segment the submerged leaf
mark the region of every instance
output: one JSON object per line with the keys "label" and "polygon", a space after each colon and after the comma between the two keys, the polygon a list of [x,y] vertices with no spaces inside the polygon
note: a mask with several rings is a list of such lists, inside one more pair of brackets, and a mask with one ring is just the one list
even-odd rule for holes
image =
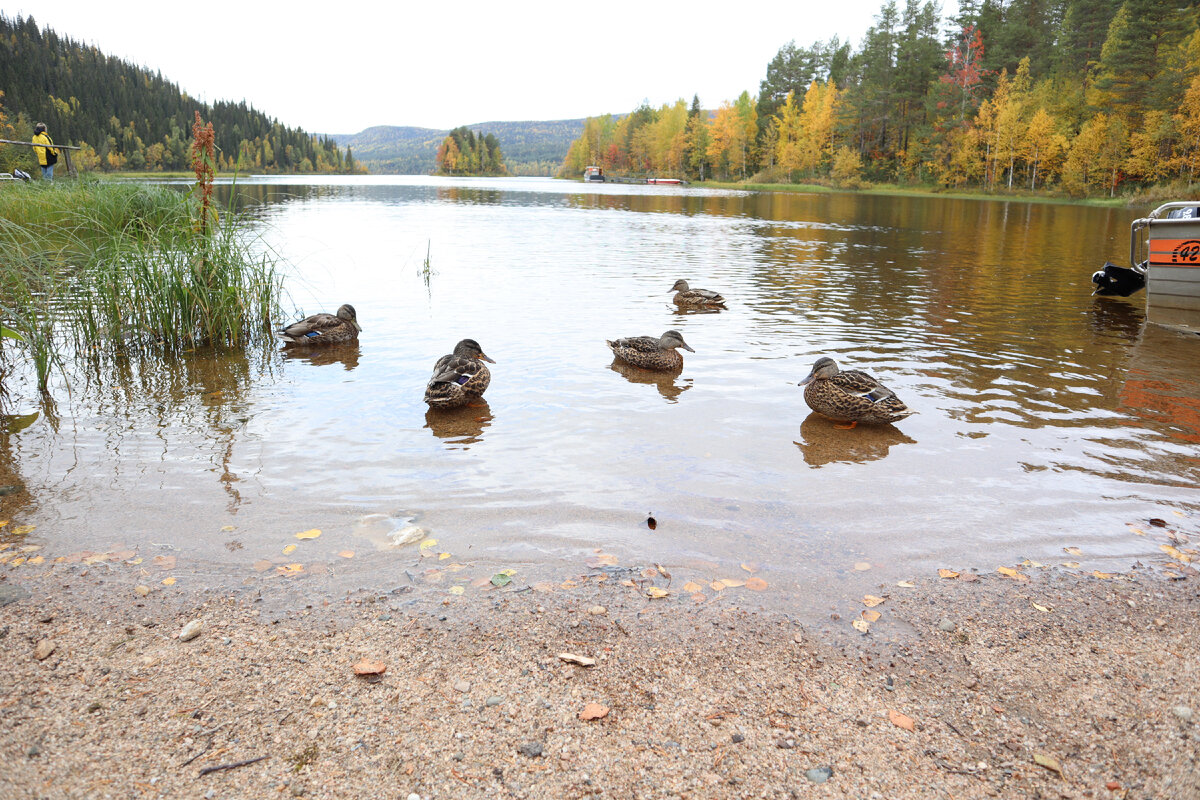
{"label": "submerged leaf", "polygon": [[689,581],[683,585],[683,591],[690,593],[695,593],[703,591],[703,586],[693,581]]}
{"label": "submerged leaf", "polygon": [[868,594],[864,596],[863,601],[864,605],[871,607],[879,605],[886,602],[885,598]]}
{"label": "submerged leaf", "polygon": [[348,559],[353,558],[355,555],[354,551],[348,550],[344,550],[336,554],[340,557]]}
{"label": "submerged leaf", "polygon": [[866,621],[860,618],[852,621],[851,624],[855,629],[865,634],[869,631],[870,624]]}
{"label": "submerged leaf", "polygon": [[896,583],[896,586],[906,588],[915,588],[915,584],[913,582],[904,580],[906,581],[900,581]]}
{"label": "submerged leaf", "polygon": [[499,572],[491,577],[490,582],[493,585],[497,587],[503,587],[509,585],[512,581],[512,576],[503,572]]}
{"label": "submerged leaf", "polygon": [[859,571],[866,571],[871,569],[871,564],[868,562],[856,562],[854,565],[854,570]]}
{"label": "submerged leaf", "polygon": [[320,529],[311,529],[306,531],[295,534],[295,538],[305,540],[318,538],[322,532]]}
{"label": "submerged leaf", "polygon": [[746,588],[747,588],[753,591],[765,591],[768,587],[768,583],[763,579],[756,576],[746,580]]}
{"label": "submerged leaf", "polygon": [[867,609],[869,610],[863,610],[860,614],[861,618],[871,623],[878,621],[882,616],[880,612]]}
{"label": "submerged leaf", "polygon": [[298,545],[294,544],[289,544],[283,548],[282,553],[287,556],[298,549]]}
{"label": "submerged leaf", "polygon": [[659,599],[667,597],[670,593],[669,591],[659,587],[651,586],[646,589],[646,595],[652,599]]}

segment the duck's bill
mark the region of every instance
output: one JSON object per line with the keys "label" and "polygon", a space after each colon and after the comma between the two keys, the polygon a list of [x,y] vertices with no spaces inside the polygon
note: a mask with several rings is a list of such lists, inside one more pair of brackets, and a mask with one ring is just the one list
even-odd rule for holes
{"label": "duck's bill", "polygon": [[694,353],[696,352],[693,348],[686,344],[681,344],[681,347],[686,350],[690,352]]}
{"label": "duck's bill", "polygon": [[806,378],[799,382],[798,386],[802,387],[807,385],[813,381],[815,377],[815,373],[811,373]]}
{"label": "duck's bill", "polygon": [[494,360],[481,353],[476,357],[480,360],[490,363],[496,363]]}
{"label": "duck's bill", "polygon": [[362,326],[356,321],[353,321],[353,324],[357,331],[362,332],[363,330]]}

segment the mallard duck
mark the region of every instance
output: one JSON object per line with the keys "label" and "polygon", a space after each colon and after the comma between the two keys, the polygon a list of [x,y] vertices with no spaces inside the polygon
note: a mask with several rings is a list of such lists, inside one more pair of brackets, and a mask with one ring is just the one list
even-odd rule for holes
{"label": "mallard duck", "polygon": [[690,289],[686,280],[681,279],[676,281],[670,292],[676,292],[672,301],[678,306],[685,307],[724,308],[725,300],[721,294],[712,291],[700,289]]}
{"label": "mallard duck", "polygon": [[841,371],[833,359],[824,356],[816,361],[809,376],[799,383],[805,387],[804,399],[811,409],[838,422],[848,423],[851,428],[859,422],[881,424],[894,422],[915,413],[910,409],[890,390],[869,374],[855,370]]}
{"label": "mallard duck", "polygon": [[662,370],[672,370],[680,368],[683,362],[682,355],[675,349],[680,347],[694,353],[694,349],[687,345],[678,331],[668,330],[660,337],[643,336],[623,338],[605,342],[617,357],[633,365],[647,369]]}
{"label": "mallard duck", "polygon": [[351,304],[343,304],[334,315],[323,313],[315,314],[281,329],[277,334],[285,344],[312,345],[323,345],[343,343],[357,340],[359,333],[362,329],[356,319],[356,311]]}
{"label": "mallard duck", "polygon": [[432,376],[425,391],[424,400],[432,408],[456,408],[466,405],[471,399],[482,396],[490,382],[490,373],[483,362],[496,363],[486,356],[477,342],[472,339],[464,339],[456,345],[453,352],[440,358],[435,365]]}

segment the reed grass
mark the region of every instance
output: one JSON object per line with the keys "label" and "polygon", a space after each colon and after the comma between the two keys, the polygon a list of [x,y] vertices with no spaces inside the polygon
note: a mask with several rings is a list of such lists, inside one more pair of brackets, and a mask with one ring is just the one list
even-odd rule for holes
{"label": "reed grass", "polygon": [[169,352],[204,345],[243,346],[269,335],[271,322],[279,317],[282,280],[275,255],[262,246],[231,209],[211,224],[197,227],[197,200],[167,186],[64,181],[7,187],[0,191],[0,324],[16,332],[22,339],[0,339],[0,358],[10,358],[14,350],[24,352],[35,368],[39,388],[45,392],[51,368],[64,366],[65,359],[134,347],[153,347]]}

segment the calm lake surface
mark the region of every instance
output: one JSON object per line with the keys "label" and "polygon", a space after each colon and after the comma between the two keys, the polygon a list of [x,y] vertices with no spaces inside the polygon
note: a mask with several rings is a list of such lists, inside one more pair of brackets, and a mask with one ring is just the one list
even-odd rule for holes
{"label": "calm lake surface", "polygon": [[[201,352],[168,364],[138,358],[59,397],[57,418],[10,420],[2,451],[34,498],[17,516],[50,556],[128,548],[143,557],[174,554],[179,581],[215,585],[294,580],[297,586],[385,589],[414,582],[437,593],[510,567],[518,585],[578,576],[601,550],[622,566],[662,565],[681,581],[750,576],[739,565],[751,564],[770,587],[752,600],[783,606],[813,604],[879,583],[955,569],[1037,562],[1116,570],[1159,559],[1158,541],[1132,532],[1154,516],[1185,524],[1200,510],[1200,337],[1144,323],[1144,299],[1092,299],[1089,275],[1106,259],[1123,260],[1133,211],[989,201],[735,192],[685,188],[592,185],[537,179],[380,178],[256,179],[239,183],[268,243],[290,264],[290,303],[306,314],[354,304],[364,331],[358,346],[306,354],[267,348],[234,358]],[[919,413],[893,427],[840,430],[808,411],[797,383],[821,354],[876,375]],[[435,359],[469,336],[495,361],[485,406],[443,416],[429,415],[421,396]],[[675,328],[691,346],[681,374],[660,377],[615,365],[604,340]],[[728,311],[679,314],[668,290],[677,278],[726,295]],[[391,537],[415,524],[437,545],[390,547]],[[305,566],[295,579],[276,575],[275,564]],[[298,542],[295,533],[320,528],[321,538]]]}

